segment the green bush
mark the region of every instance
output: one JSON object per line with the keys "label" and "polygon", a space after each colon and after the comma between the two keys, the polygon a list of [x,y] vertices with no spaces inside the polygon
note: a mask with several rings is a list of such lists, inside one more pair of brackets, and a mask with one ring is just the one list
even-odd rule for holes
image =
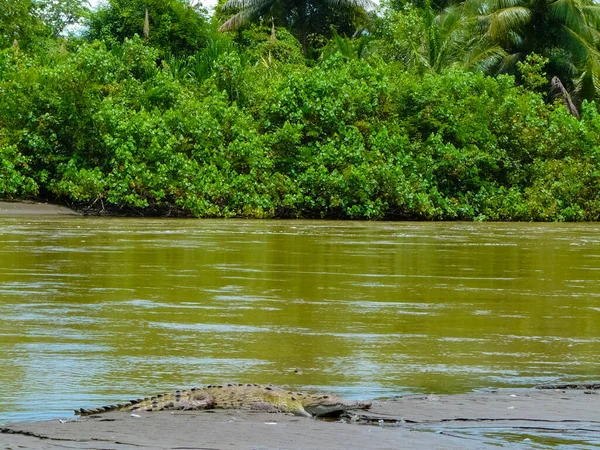
{"label": "green bush", "polygon": [[137,37],[118,43],[93,42],[67,48],[57,44],[42,55],[28,54],[13,47],[0,52],[0,195],[14,198],[32,196],[70,203],[89,211],[213,217],[319,217],[353,219],[470,220],[525,220],[564,221],[596,220],[600,219],[600,116],[594,103],[583,103],[581,121],[570,115],[561,104],[546,104],[542,95],[516,85],[512,76],[493,77],[458,70],[415,76],[379,59],[348,58],[338,52],[310,67],[305,64],[295,40],[279,30],[275,43],[264,30],[248,30],[257,46],[243,46],[219,39],[191,56],[161,55]]}
{"label": "green bush", "polygon": [[191,55],[204,47],[211,33],[210,26],[206,17],[206,12],[200,7],[186,0],[109,0],[96,11],[90,14],[87,21],[87,37],[89,41],[102,40],[108,43],[121,43],[136,36],[143,36],[146,11],[148,11],[149,27],[149,33],[146,42],[150,45],[160,50],[163,54],[170,53],[178,55]]}

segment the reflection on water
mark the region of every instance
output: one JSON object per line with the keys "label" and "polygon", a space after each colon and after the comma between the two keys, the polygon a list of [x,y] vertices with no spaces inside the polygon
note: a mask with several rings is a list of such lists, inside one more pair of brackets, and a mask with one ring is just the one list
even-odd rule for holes
{"label": "reflection on water", "polygon": [[331,391],[350,398],[370,398],[409,393],[453,393],[489,386],[528,386],[549,381],[598,380],[600,345],[600,224],[357,223],[353,222],[265,221],[130,220],[78,218],[38,219],[0,217],[0,422],[68,416],[72,408],[109,403],[173,388],[227,381],[273,383],[300,389]]}

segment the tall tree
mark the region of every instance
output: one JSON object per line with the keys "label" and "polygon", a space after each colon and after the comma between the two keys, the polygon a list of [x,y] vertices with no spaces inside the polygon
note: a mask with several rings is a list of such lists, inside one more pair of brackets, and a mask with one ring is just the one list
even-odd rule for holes
{"label": "tall tree", "polygon": [[272,22],[276,25],[285,27],[289,30],[300,40],[305,56],[309,54],[309,35],[316,34],[331,36],[331,25],[335,26],[340,33],[349,34],[353,31],[353,23],[357,18],[366,16],[366,8],[373,6],[372,0],[229,0],[222,5],[221,10],[235,13],[218,29],[222,32],[236,30],[251,22],[260,21]]}
{"label": "tall tree", "polygon": [[46,25],[51,30],[53,37],[56,38],[66,30],[68,26],[78,23],[82,20],[87,10],[86,6],[84,6],[84,0],[35,0],[35,13]]}
{"label": "tall tree", "polygon": [[48,30],[36,14],[36,4],[30,0],[0,0],[0,48],[5,48],[12,45],[16,40],[16,45],[25,47],[39,38],[48,35]]}
{"label": "tall tree", "polygon": [[389,60],[397,60],[403,62],[407,69],[418,73],[429,72],[438,72],[451,67],[461,67],[467,69],[485,69],[496,64],[505,57],[505,53],[501,47],[492,43],[487,37],[478,32],[476,21],[466,15],[463,9],[457,6],[450,6],[440,10],[430,4],[430,0],[425,0],[421,7],[407,3],[399,9],[389,2],[383,2],[376,32],[383,38],[379,43],[379,50]]}
{"label": "tall tree", "polygon": [[104,6],[90,16],[88,20],[89,34],[89,39],[114,39],[120,42],[137,34],[141,36],[148,30],[148,43],[166,52],[177,54],[192,54],[205,45],[209,31],[209,26],[205,14],[205,10],[188,0],[108,0]]}

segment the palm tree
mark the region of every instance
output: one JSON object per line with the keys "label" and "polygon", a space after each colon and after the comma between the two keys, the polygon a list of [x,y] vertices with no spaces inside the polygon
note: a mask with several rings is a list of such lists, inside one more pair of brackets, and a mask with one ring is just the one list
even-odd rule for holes
{"label": "palm tree", "polygon": [[263,20],[279,26],[283,26],[290,30],[300,40],[305,56],[308,56],[309,44],[308,38],[311,33],[331,35],[331,25],[335,25],[339,31],[348,34],[353,22],[357,17],[365,15],[365,10],[374,5],[371,0],[227,0],[220,9],[236,13],[218,28],[222,32],[236,30],[250,22]]}
{"label": "palm tree", "polygon": [[391,46],[390,58],[403,62],[407,69],[418,73],[429,72],[438,73],[447,68],[457,67],[486,70],[505,58],[505,52],[500,46],[491,42],[486,35],[477,32],[475,20],[467,15],[460,6],[448,6],[441,10],[432,7],[429,0],[425,0],[423,5],[418,7],[410,5],[405,6],[402,10],[384,9],[383,28],[384,41]]}
{"label": "palm tree", "polygon": [[467,15],[476,19],[480,30],[491,42],[500,46],[507,52],[503,64],[498,68],[504,72],[515,72],[515,63],[532,52],[550,59],[546,71],[550,79],[557,76],[563,84],[580,99],[592,99],[600,95],[600,6],[593,0],[466,0],[461,6]]}

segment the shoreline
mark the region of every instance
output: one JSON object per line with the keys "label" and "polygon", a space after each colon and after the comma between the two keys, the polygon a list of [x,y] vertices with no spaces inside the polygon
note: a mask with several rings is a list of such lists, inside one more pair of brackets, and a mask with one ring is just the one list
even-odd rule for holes
{"label": "shoreline", "polygon": [[375,401],[371,410],[359,413],[351,419],[330,422],[286,415],[237,410],[184,411],[131,414],[119,412],[107,413],[83,418],[73,417],[57,420],[12,423],[0,426],[0,448],[50,449],[69,448],[91,449],[100,447],[121,450],[138,448],[246,449],[284,449],[288,450],[317,449],[338,450],[351,448],[388,449],[398,448],[409,449],[467,449],[496,448],[500,445],[510,448],[537,448],[556,445],[572,445],[582,448],[600,448],[600,392],[569,389],[546,390],[526,389],[499,389],[455,395],[414,395]]}
{"label": "shoreline", "polygon": [[35,202],[17,201],[12,201],[0,200],[0,216],[10,216],[37,215],[50,216],[54,215],[65,216],[63,215],[78,216],[81,214],[67,207],[55,204]]}

